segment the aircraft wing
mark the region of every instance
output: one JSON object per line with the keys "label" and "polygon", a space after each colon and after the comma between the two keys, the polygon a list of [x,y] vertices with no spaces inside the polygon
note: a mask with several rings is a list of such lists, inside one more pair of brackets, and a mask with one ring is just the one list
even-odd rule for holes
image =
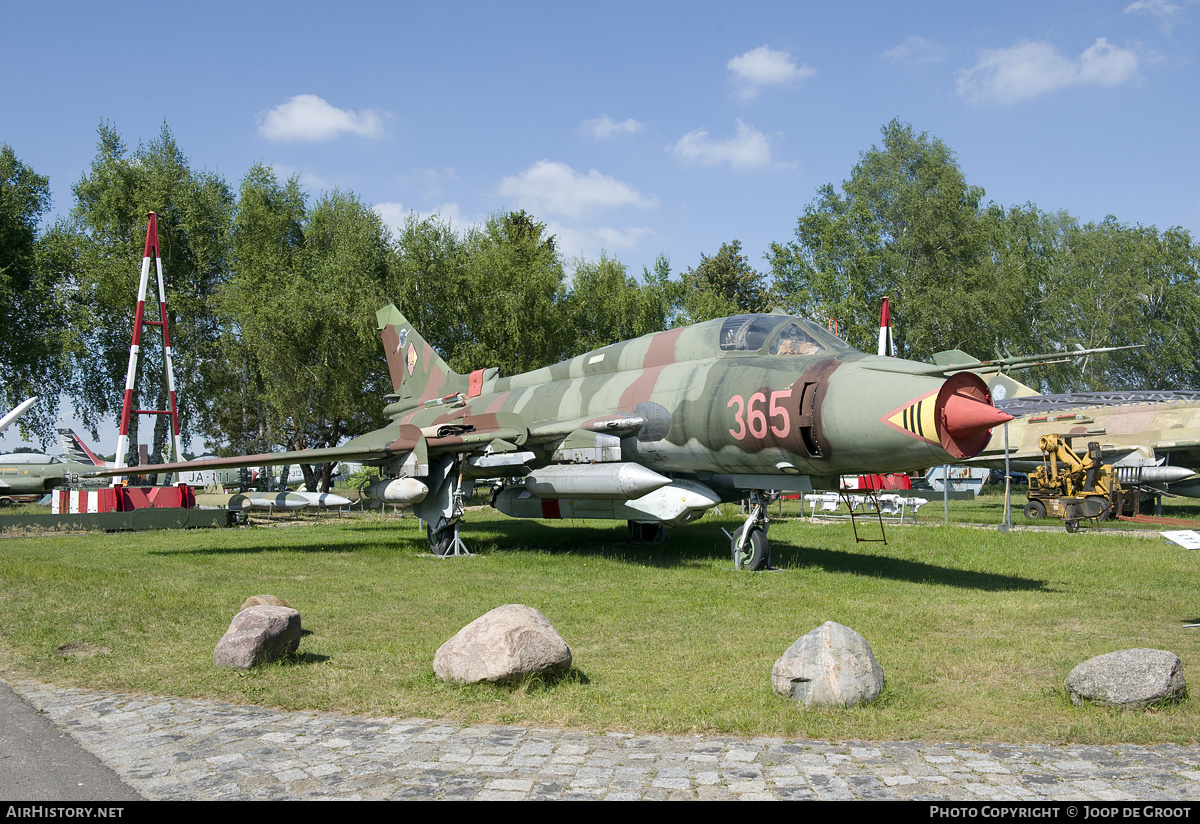
{"label": "aircraft wing", "polygon": [[528,433],[522,417],[509,413],[489,413],[478,415],[465,415],[424,427],[407,424],[394,424],[336,447],[203,459],[184,462],[154,464],[150,467],[116,467],[99,470],[88,475],[109,477],[130,475],[139,472],[169,473],[218,468],[234,468],[353,461],[366,463],[404,457],[416,451],[426,454],[481,451],[497,440],[514,447],[525,443]]}
{"label": "aircraft wing", "polygon": [[116,467],[99,470],[88,475],[108,477],[130,475],[139,472],[170,473],[211,468],[231,468],[286,465],[302,463],[321,463],[347,460],[360,461],[383,460],[408,453],[416,449],[423,439],[422,431],[417,427],[410,425],[400,425],[393,440],[359,438],[341,446],[315,449],[213,458],[163,464],[155,464],[149,467]]}

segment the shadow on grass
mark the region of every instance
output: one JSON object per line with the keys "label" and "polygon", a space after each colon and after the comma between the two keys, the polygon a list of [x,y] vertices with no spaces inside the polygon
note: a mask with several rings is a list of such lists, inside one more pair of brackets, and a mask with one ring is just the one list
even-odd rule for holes
{"label": "shadow on grass", "polygon": [[524,694],[531,695],[552,691],[559,686],[572,684],[585,685],[592,683],[587,675],[581,670],[573,666],[566,671],[559,673],[536,673],[528,675],[515,682],[503,683],[480,682],[474,684],[458,685],[460,689],[473,691],[479,693],[502,692],[508,694]]}
{"label": "shadow on grass", "polygon": [[[378,541],[365,542],[359,541],[351,541],[341,542],[327,541],[307,544],[299,542],[269,545],[176,548],[148,551],[147,555],[160,556],[198,555],[229,556],[288,552],[305,553],[344,553],[370,550],[380,546]],[[397,545],[396,549],[408,549],[410,541],[406,540]],[[413,546],[417,546],[417,542],[411,542]]]}
{"label": "shadow on grass", "polygon": [[909,560],[850,552],[787,546],[775,544],[772,549],[776,562],[791,561],[796,567],[816,567],[828,572],[843,572],[917,583],[928,583],[990,591],[1020,590],[1033,591],[1048,591],[1047,581],[1015,576],[950,568]]}
{"label": "shadow on grass", "polygon": [[[485,557],[493,552],[537,552],[549,555],[600,559],[637,566],[667,569],[728,563],[732,566],[728,542],[714,526],[709,532],[680,530],[660,543],[629,543],[625,526],[608,528],[557,523],[553,525],[516,519],[503,521],[499,530],[495,520],[478,524],[477,528],[466,522],[461,535],[469,550]],[[1047,591],[1045,580],[958,569],[880,555],[805,547],[786,541],[772,540],[772,555],[776,566],[815,567],[823,570],[920,583],[930,583],[989,591],[1018,590]],[[359,525],[345,530],[354,536],[343,540],[328,535],[325,541],[280,540],[276,532],[270,533],[274,541],[246,546],[197,547],[150,550],[151,555],[249,555],[275,552],[318,553],[351,553],[383,549],[428,554],[424,535],[409,533],[395,536],[394,544],[387,546],[387,530],[376,540],[362,541],[361,532],[380,532],[378,525]]]}
{"label": "shadow on grass", "polygon": [[264,668],[276,667],[281,668],[306,666],[324,663],[332,660],[331,656],[308,652],[298,652],[259,666]]}

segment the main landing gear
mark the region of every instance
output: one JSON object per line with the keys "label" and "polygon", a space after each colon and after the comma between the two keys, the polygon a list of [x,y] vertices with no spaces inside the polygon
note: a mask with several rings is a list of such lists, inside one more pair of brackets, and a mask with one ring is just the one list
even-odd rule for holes
{"label": "main landing gear", "polygon": [[414,512],[426,522],[427,538],[430,551],[434,556],[470,555],[460,536],[460,522],[464,513],[463,496],[464,492],[461,477],[461,457],[446,455],[431,461],[428,487],[430,491],[424,500],[414,505]]}
{"label": "main landing gear", "polygon": [[746,569],[752,571],[761,571],[770,568],[770,547],[767,535],[768,525],[767,506],[779,498],[779,493],[767,491],[753,491],[750,498],[751,510],[744,524],[731,535],[726,532],[731,541],[731,553],[735,569]]}

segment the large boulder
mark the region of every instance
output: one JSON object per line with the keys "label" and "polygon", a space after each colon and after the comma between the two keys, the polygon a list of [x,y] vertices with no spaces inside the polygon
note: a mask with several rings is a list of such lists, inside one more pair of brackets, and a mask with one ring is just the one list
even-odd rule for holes
{"label": "large boulder", "polygon": [[511,683],[535,673],[552,674],[564,672],[570,668],[572,661],[570,649],[541,612],[528,606],[512,604],[496,608],[467,625],[439,648],[435,655],[433,667],[436,676],[441,680],[461,684],[481,682]]}
{"label": "large boulder", "polygon": [[1186,694],[1186,685],[1180,659],[1170,651],[1151,649],[1128,649],[1095,657],[1076,666],[1067,677],[1065,685],[1072,702],[1078,704],[1089,701],[1126,709],[1140,709],[1153,705],[1180,699]]}
{"label": "large boulder", "polygon": [[244,670],[293,653],[297,650],[301,636],[301,622],[299,612],[289,607],[265,605],[254,605],[241,610],[234,617],[228,629],[213,652],[213,664],[218,667]]}
{"label": "large boulder", "polygon": [[885,684],[884,672],[877,662],[867,641],[852,629],[831,621],[801,637],[778,659],[772,670],[772,687],[777,694],[807,705],[850,707],[871,702],[879,696]]}

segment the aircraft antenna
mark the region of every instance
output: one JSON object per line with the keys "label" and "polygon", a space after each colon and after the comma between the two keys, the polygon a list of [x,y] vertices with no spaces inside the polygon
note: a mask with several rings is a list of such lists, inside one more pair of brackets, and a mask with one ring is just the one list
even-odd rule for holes
{"label": "aircraft antenna", "polygon": [[[157,226],[156,213],[149,212],[144,256],[141,266],[138,294],[126,379],[115,462],[117,468],[124,467],[128,448],[128,434],[131,415],[166,415],[170,417],[173,438],[174,462],[183,460],[180,438],[180,429],[171,352],[163,271]],[[133,389],[137,372],[137,364],[141,346],[141,335],[143,326],[161,327],[164,351],[164,369],[167,379],[169,408],[165,410],[149,409],[133,409]],[[160,317],[158,321],[146,319],[145,306],[152,250],[156,268]],[[113,486],[119,486],[122,478],[114,475]]]}

